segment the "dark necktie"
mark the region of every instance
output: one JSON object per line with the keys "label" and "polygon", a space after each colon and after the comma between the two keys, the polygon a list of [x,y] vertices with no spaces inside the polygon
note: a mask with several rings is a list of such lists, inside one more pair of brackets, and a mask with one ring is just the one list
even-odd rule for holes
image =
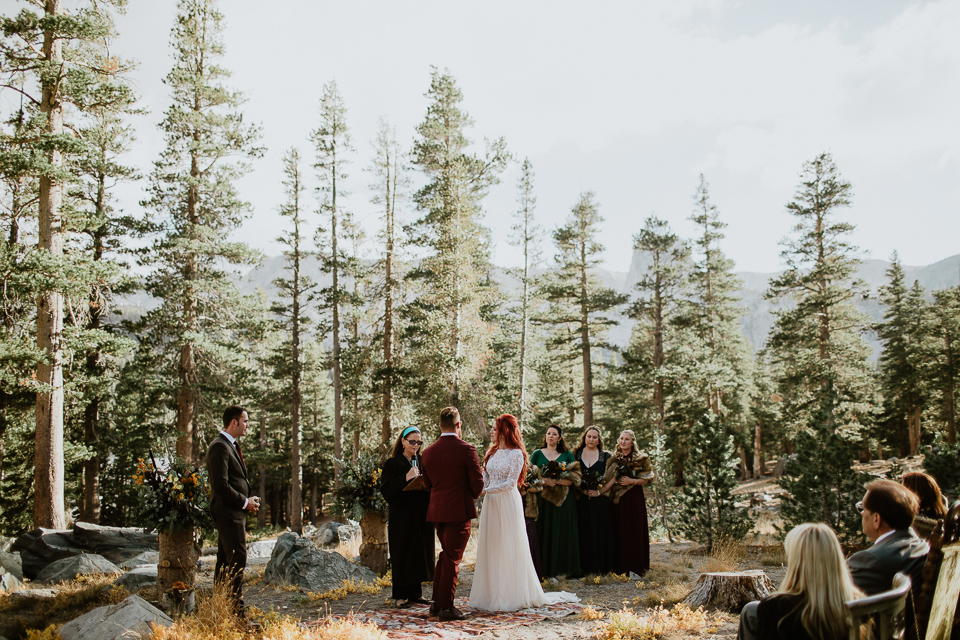
{"label": "dark necktie", "polygon": [[242,452],[240,448],[239,441],[235,439],[234,444],[242,464],[245,468],[245,464]]}

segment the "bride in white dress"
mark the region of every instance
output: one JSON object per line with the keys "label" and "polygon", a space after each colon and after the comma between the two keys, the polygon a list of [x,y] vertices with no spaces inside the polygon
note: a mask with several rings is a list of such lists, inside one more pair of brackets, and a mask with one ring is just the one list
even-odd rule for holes
{"label": "bride in white dress", "polygon": [[494,444],[485,456],[483,470],[485,496],[480,518],[475,572],[469,600],[469,607],[489,611],[511,611],[565,602],[580,602],[575,594],[564,592],[544,592],[537,577],[530,554],[526,533],[522,501],[518,488],[527,464],[527,456],[520,437],[519,426],[514,416],[505,414],[496,419],[493,437]]}

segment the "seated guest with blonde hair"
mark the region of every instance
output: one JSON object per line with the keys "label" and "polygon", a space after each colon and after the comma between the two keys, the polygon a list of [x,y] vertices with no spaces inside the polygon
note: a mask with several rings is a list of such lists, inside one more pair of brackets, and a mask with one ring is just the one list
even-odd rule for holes
{"label": "seated guest with blonde hair", "polygon": [[917,536],[911,526],[918,509],[917,497],[903,486],[890,480],[878,479],[864,485],[867,491],[863,500],[856,505],[861,514],[863,532],[873,543],[872,547],[852,555],[847,561],[854,583],[869,596],[892,589],[894,575],[899,572],[906,574],[914,585],[919,584],[920,576],[929,547],[928,543]]}
{"label": "seated guest with blonde hair", "polygon": [[771,639],[794,640],[841,640],[847,638],[852,619],[846,602],[863,595],[854,585],[849,572],[844,564],[843,555],[836,535],[831,528],[823,524],[806,523],[796,527],[787,534],[784,544],[788,569],[777,593],[762,600],[749,603],[742,609],[738,634],[738,640]]}

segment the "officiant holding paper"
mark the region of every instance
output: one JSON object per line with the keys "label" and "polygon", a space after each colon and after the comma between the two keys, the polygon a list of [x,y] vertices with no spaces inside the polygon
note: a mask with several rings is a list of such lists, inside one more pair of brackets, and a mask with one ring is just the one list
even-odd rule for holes
{"label": "officiant holding paper", "polygon": [[433,525],[426,520],[430,494],[423,487],[420,471],[422,464],[420,453],[423,445],[421,430],[415,426],[403,429],[394,446],[391,457],[384,462],[381,479],[381,491],[388,505],[388,541],[392,572],[392,596],[399,608],[405,608],[414,603],[430,604],[422,596],[421,582],[433,580],[435,561],[435,542]]}

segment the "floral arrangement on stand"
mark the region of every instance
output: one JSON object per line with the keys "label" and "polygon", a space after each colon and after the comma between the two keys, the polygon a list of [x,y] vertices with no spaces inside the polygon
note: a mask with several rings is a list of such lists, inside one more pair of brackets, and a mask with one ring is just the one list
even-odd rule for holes
{"label": "floral arrangement on stand", "polygon": [[360,521],[365,512],[386,513],[387,504],[380,491],[380,479],[382,471],[379,457],[373,454],[360,454],[355,461],[337,460],[341,468],[341,483],[334,493],[335,499],[331,509],[333,513]]}
{"label": "floral arrangement on stand", "polygon": [[160,468],[151,452],[149,463],[140,458],[133,478],[138,494],[138,501],[134,516],[138,523],[147,529],[165,533],[195,529],[202,531],[212,531],[213,523],[210,511],[210,498],[207,486],[207,474],[205,468],[188,465],[180,458],[174,458],[166,471]]}

